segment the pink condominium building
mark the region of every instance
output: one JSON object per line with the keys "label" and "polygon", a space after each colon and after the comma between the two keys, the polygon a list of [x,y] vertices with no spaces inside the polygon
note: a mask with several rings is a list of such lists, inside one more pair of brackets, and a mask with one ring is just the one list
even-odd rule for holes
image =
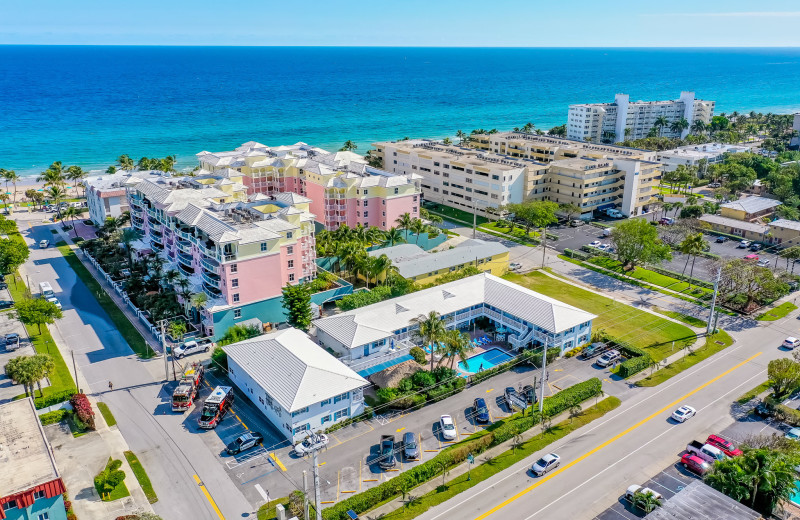
{"label": "pink condominium building", "polygon": [[143,180],[128,191],[132,227],[142,233],[141,249],[154,251],[168,262],[165,270],[176,268],[192,283],[192,293],[204,292],[209,297],[200,314],[204,334],[219,337],[231,326],[241,321],[256,318],[264,322],[284,322],[284,312],[281,306],[282,287],[311,280],[316,276],[314,240],[314,216],[309,210],[310,200],[296,193],[248,194],[248,189],[241,181],[242,174],[234,175],[207,174],[194,177],[166,178],[157,181]]}
{"label": "pink condominium building", "polygon": [[367,165],[363,156],[347,151],[333,153],[302,143],[287,146],[271,147],[250,141],[232,151],[214,153],[205,151],[197,154],[202,169],[209,172],[241,175],[249,194],[259,193],[268,195],[281,192],[293,192],[309,198],[309,210],[320,224],[330,231],[345,224],[352,227],[359,223],[365,226],[375,226],[385,230],[395,225],[395,220],[405,212],[418,218],[421,204],[420,176],[395,174]]}

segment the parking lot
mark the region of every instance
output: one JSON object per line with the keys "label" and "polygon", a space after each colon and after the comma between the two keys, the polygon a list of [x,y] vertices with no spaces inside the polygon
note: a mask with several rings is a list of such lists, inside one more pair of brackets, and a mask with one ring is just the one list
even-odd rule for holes
{"label": "parking lot", "polygon": [[[15,318],[12,311],[7,310],[0,313],[0,367],[5,367],[9,360],[16,357],[24,355],[34,355],[35,351],[31,344],[22,324]],[[24,393],[24,389],[22,385],[15,385],[6,375],[4,369],[0,373],[0,402],[8,401],[20,394]],[[6,347],[4,337],[10,333],[18,333],[20,338],[19,348],[15,350],[10,350]],[[7,290],[4,289],[0,291],[0,300],[9,301],[10,297]],[[49,384],[46,379],[42,381],[42,387],[46,387]]]}

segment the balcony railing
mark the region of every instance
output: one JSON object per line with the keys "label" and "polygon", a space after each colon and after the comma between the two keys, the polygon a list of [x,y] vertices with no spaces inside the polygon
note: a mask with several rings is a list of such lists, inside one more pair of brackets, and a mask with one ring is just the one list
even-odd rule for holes
{"label": "balcony railing", "polygon": [[193,234],[181,230],[176,228],[175,233],[182,238],[186,240],[190,240],[193,236]]}
{"label": "balcony railing", "polygon": [[203,280],[207,283],[213,286],[218,287],[220,282],[220,277],[216,275],[208,273],[207,271],[203,270],[201,275]]}
{"label": "balcony railing", "polygon": [[155,241],[151,241],[151,246],[154,250],[158,251],[162,251],[164,249],[164,245],[160,243]]}
{"label": "balcony railing", "polygon": [[151,208],[148,208],[147,211],[148,216],[153,219],[158,220],[158,216],[157,211]]}
{"label": "balcony railing", "polygon": [[203,289],[206,294],[211,298],[215,298],[220,297],[222,293],[217,287],[211,286],[209,284],[205,283],[203,285]]}
{"label": "balcony railing", "polygon": [[191,248],[191,243],[185,240],[178,239],[177,242],[178,248],[183,252],[189,254],[191,254],[192,246]]}
{"label": "balcony railing", "polygon": [[201,263],[202,263],[203,268],[207,271],[215,274],[219,274],[219,264],[215,260],[207,258],[203,258]]}
{"label": "balcony railing", "polygon": [[178,261],[188,267],[192,267],[192,259],[191,255],[188,255],[182,252],[179,252],[178,257]]}

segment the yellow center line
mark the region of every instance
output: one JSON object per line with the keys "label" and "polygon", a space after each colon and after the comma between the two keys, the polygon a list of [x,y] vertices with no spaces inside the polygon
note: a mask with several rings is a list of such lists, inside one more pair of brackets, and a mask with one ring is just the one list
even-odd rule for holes
{"label": "yellow center line", "polygon": [[678,404],[749,362],[763,353],[759,352],[710,380],[655,412],[581,456],[546,476],[540,479],[535,483],[494,507],[474,520],[482,520],[515,501],[546,482],[557,475],[575,465],[616,441]]}
{"label": "yellow center line", "polygon": [[193,477],[198,485],[199,485],[206,498],[209,502],[213,508],[220,520],[225,520],[225,519],[215,502],[206,488],[200,479],[198,475],[194,474]]}

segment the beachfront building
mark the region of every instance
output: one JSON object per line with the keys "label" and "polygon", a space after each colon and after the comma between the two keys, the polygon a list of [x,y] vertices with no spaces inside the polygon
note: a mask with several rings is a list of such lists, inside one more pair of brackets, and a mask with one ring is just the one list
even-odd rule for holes
{"label": "beachfront building", "polygon": [[32,398],[25,398],[0,405],[0,486],[0,520],[67,520],[63,495],[66,489],[58,469],[50,446],[36,411]]}
{"label": "beachfront building", "polygon": [[[699,120],[709,125],[713,116],[715,102],[696,99],[694,92],[681,92],[679,99],[658,101],[639,101],[631,102],[628,94],[617,94],[613,103],[574,104],[569,106],[567,129],[567,138],[595,142],[617,142],[629,139],[644,139],[655,126],[657,120],[662,117],[666,118],[667,125],[658,130],[663,137],[677,137],[686,138],[694,121]],[[689,127],[679,132],[674,132],[669,125],[682,118],[688,121]]]}
{"label": "beachfront building", "polygon": [[310,199],[310,211],[325,229],[334,230],[343,225],[354,227],[358,224],[378,227],[385,230],[395,225],[395,219],[406,213],[418,218],[421,201],[419,177],[412,175],[398,175],[367,165],[364,157],[349,151],[341,151],[334,153],[302,143],[287,146],[271,147],[255,142],[247,142],[233,151],[213,153],[204,151],[196,155],[203,169],[212,172],[239,172],[250,194],[260,193],[269,195],[280,192],[295,192]]}
{"label": "beachfront building", "polygon": [[459,243],[455,247],[438,252],[429,252],[414,244],[410,243],[369,251],[369,256],[376,256],[387,255],[392,261],[392,265],[402,277],[422,285],[433,283],[439,277],[454,271],[470,266],[474,266],[480,270],[500,277],[508,271],[509,263],[509,249],[498,242],[475,239],[470,239]]}
{"label": "beachfront building", "polygon": [[[532,344],[559,348],[564,352],[586,343],[590,340],[594,315],[488,273],[480,274],[313,321],[314,333],[319,344],[335,352],[342,361],[356,367],[358,371],[368,370],[371,360],[383,360],[387,354],[404,352],[413,346],[415,330],[419,327],[412,320],[433,311],[440,313],[449,329],[469,330],[476,319],[484,317],[489,319],[501,336],[516,350]],[[397,362],[401,362],[404,357],[396,357]]]}
{"label": "beachfront building", "polygon": [[639,215],[648,211],[650,203],[655,200],[661,172],[654,152],[610,145],[592,144],[554,137],[516,132],[472,135],[472,148],[443,144],[437,141],[422,139],[375,143],[373,154],[381,158],[385,169],[401,175],[421,175],[423,195],[426,200],[489,216],[502,206],[527,200],[549,200],[559,203],[574,203],[581,209],[581,218],[592,218],[593,212],[616,208],[627,216]]}
{"label": "beachfront building", "polygon": [[790,146],[795,147],[800,147],[800,113],[795,113],[793,117],[793,122],[792,129],[796,134],[791,138],[790,142]]}
{"label": "beachfront building", "polygon": [[311,432],[319,432],[347,419],[361,414],[364,410],[363,387],[370,385],[366,380],[315,343],[305,333],[293,328],[288,328],[223,347],[228,358],[228,374],[233,383],[248,397],[286,439],[295,442],[303,439]]}
{"label": "beachfront building", "polygon": [[777,207],[782,204],[780,201],[770,198],[755,196],[749,196],[720,205],[720,212],[721,216],[738,220],[751,222],[772,215]]}
{"label": "beachfront building", "polygon": [[722,163],[726,153],[741,153],[750,151],[750,148],[740,145],[735,145],[719,143],[706,143],[708,144],[683,146],[678,148],[657,152],[657,161],[662,164],[663,171],[675,171],[679,165],[698,168],[698,174],[701,179],[705,176],[705,170],[709,165]]}
{"label": "beachfront building", "polygon": [[296,193],[248,194],[248,188],[240,182],[242,174],[235,175],[211,174],[189,177],[142,181],[129,191],[129,201],[132,226],[144,237],[135,245],[143,252],[156,252],[169,263],[163,270],[177,269],[192,282],[192,293],[203,292],[209,297],[201,313],[201,325],[205,335],[219,337],[232,325],[255,318],[263,322],[284,322],[284,310],[281,305],[283,286],[314,280],[316,275],[314,231],[314,216],[309,210],[310,200]]}
{"label": "beachfront building", "polygon": [[165,175],[161,172],[153,171],[120,171],[113,174],[106,174],[89,177],[83,181],[90,218],[96,226],[101,226],[110,217],[118,217],[129,210],[127,194],[129,189],[144,179],[156,180]]}

